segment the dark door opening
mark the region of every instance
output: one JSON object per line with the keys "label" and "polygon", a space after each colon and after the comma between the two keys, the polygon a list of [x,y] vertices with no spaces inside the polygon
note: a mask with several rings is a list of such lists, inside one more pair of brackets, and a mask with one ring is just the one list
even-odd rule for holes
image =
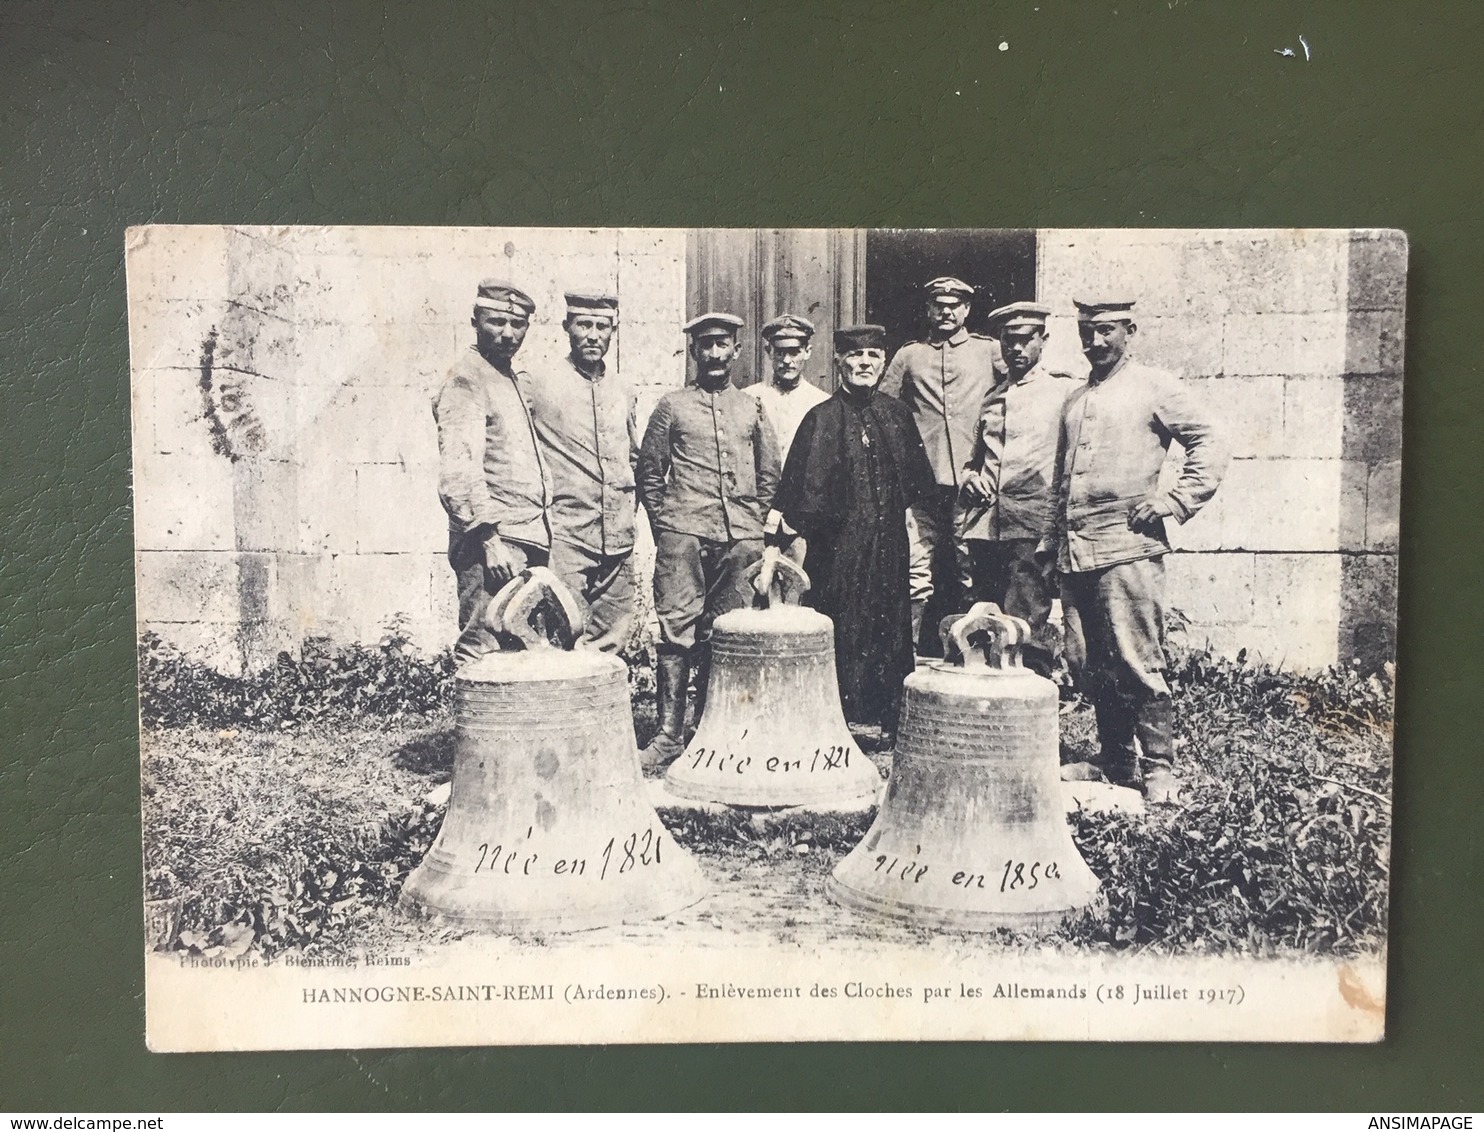
{"label": "dark door opening", "polygon": [[[1028,229],[977,230],[971,229],[908,230],[876,228],[865,233],[865,285],[867,321],[886,326],[889,356],[906,343],[925,336],[923,284],[944,274],[957,277],[977,289],[966,326],[972,332],[986,334],[988,312],[1006,303],[1036,298],[1036,232]],[[943,617],[960,612],[961,597],[944,587],[956,572],[952,540],[944,540],[933,569],[938,584],[925,612],[920,639],[914,643],[919,655],[941,656],[941,644],[937,628]]]}
{"label": "dark door opening", "polygon": [[1036,234],[1034,229],[870,229],[865,236],[865,289],[867,320],[887,328],[889,353],[924,334],[922,285],[939,276],[952,275],[974,286],[979,293],[971,309],[967,328],[976,333],[986,333],[985,318],[992,309],[1010,302],[1035,299],[1036,280]]}

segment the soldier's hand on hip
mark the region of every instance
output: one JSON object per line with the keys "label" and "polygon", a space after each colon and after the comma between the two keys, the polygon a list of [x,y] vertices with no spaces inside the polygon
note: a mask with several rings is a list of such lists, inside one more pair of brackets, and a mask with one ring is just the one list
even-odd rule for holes
{"label": "soldier's hand on hip", "polygon": [[1173,514],[1173,507],[1166,498],[1160,496],[1148,497],[1133,507],[1129,515],[1128,524],[1131,529],[1153,533],[1157,531],[1161,520]]}
{"label": "soldier's hand on hip", "polygon": [[493,585],[500,586],[510,580],[518,571],[518,564],[510,549],[497,534],[491,534],[485,541],[483,545],[485,567]]}

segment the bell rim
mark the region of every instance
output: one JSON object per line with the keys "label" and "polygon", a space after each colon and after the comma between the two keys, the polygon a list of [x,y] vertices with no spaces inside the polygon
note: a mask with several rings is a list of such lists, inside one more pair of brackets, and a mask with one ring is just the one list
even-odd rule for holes
{"label": "bell rim", "polygon": [[1005,929],[1040,932],[1056,930],[1070,919],[1094,907],[1101,893],[1101,885],[1096,882],[1086,899],[1064,907],[1035,912],[995,912],[980,910],[951,910],[939,905],[915,904],[876,897],[841,880],[833,872],[824,884],[825,896],[839,906],[860,914],[878,916],[921,927],[952,931],[981,932]]}
{"label": "bell rim", "polygon": [[917,658],[919,662],[905,679],[910,680],[915,676],[940,674],[958,677],[1006,679],[1031,679],[1055,689],[1055,682],[1023,666],[997,668],[986,665],[964,666],[938,658],[929,659]]}
{"label": "bell rim", "polygon": [[[501,935],[520,936],[549,933],[586,931],[634,923],[644,923],[670,916],[690,908],[714,893],[695,861],[690,861],[690,875],[655,891],[666,898],[586,907],[571,913],[556,909],[528,914],[461,912],[440,907],[425,898],[409,892],[405,883],[395,903],[399,911],[415,919]],[[435,873],[429,880],[451,874]]]}
{"label": "bell rim", "polygon": [[[796,791],[771,795],[755,790],[732,790],[708,788],[714,780],[671,778],[668,773],[662,779],[666,790],[681,800],[763,810],[811,807],[824,805],[853,812],[866,810],[879,803],[885,781],[877,771],[876,782],[868,787],[863,781],[860,789],[847,792],[836,789],[803,793]],[[694,782],[694,788],[685,789]]]}

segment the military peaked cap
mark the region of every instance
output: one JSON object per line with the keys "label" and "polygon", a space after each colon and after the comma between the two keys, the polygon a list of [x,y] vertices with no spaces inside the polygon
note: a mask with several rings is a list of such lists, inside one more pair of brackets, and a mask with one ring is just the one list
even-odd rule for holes
{"label": "military peaked cap", "polygon": [[975,296],[976,292],[975,288],[960,279],[949,276],[942,276],[934,279],[925,284],[924,291],[929,297],[948,296],[960,299],[969,299]]}
{"label": "military peaked cap", "polygon": [[1108,321],[1133,321],[1133,309],[1136,300],[1126,299],[1113,300],[1088,301],[1074,300],[1074,305],[1077,309],[1079,321],[1087,322]]}
{"label": "military peaked cap", "polygon": [[803,317],[785,313],[780,315],[763,326],[760,332],[763,338],[770,342],[774,342],[780,339],[796,339],[806,342],[812,339],[816,329],[811,321]]}
{"label": "military peaked cap", "polygon": [[599,291],[566,291],[564,297],[566,302],[568,315],[603,315],[616,319],[618,305],[618,299],[616,295]]}
{"label": "military peaked cap", "polygon": [[988,325],[993,332],[999,333],[1008,328],[1021,327],[1044,328],[1047,319],[1051,313],[1051,308],[1042,304],[1026,301],[1011,303],[991,311],[987,317]]}
{"label": "military peaked cap", "polygon": [[476,299],[474,305],[477,307],[523,314],[527,316],[535,312],[535,303],[524,291],[505,281],[491,278],[481,282],[478,286]]}
{"label": "military peaked cap", "polygon": [[682,330],[689,335],[697,336],[710,331],[718,331],[735,336],[745,325],[744,320],[732,314],[724,312],[707,312],[696,317],[685,324]]}

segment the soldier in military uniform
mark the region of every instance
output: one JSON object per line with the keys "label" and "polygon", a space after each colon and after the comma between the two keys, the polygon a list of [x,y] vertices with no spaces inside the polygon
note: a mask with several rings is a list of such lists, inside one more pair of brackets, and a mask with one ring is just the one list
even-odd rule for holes
{"label": "soldier in military uniform", "polygon": [[[785,462],[794,437],[805,415],[815,406],[829,399],[827,394],[803,377],[810,356],[815,328],[810,320],[797,315],[783,314],[763,326],[761,333],[771,365],[771,375],[767,380],[748,387],[747,391],[757,397],[774,431],[780,450],[780,464]],[[795,538],[787,543],[785,553],[797,564],[802,566],[807,550],[805,539]],[[782,526],[782,516],[774,508],[768,515],[765,533],[769,536],[779,536]]]}
{"label": "soldier in military uniform", "polygon": [[561,362],[533,375],[526,385],[534,426],[551,484],[551,569],[586,606],[583,640],[605,652],[616,653],[629,643],[634,621],[634,585],[631,557],[635,536],[636,497],[633,464],[639,450],[635,391],[606,360],[618,319],[618,301],[615,295],[597,292],[567,292],[564,326],[569,338],[570,352]]}
{"label": "soldier in military uniform", "polygon": [[471,322],[475,332],[475,345],[454,364],[433,402],[440,452],[439,496],[450,520],[449,559],[457,577],[460,631],[454,654],[462,663],[499,647],[495,634],[482,624],[482,614],[499,588],[527,566],[547,564],[551,542],[549,483],[521,385],[526,375],[514,366],[514,356],[523,343],[536,305],[525,292],[504,281],[489,279],[479,284]]}
{"label": "soldier in military uniform", "polygon": [[711,625],[718,615],[749,604],[752,594],[743,572],[762,555],[764,525],[780,474],[777,442],[758,399],[736,388],[731,381],[743,321],[732,314],[711,312],[691,320],[685,327],[696,368],[696,383],[662,396],[648,422],[636,469],[639,497],[649,517],[656,544],[654,595],[660,633],[657,649],[657,700],[660,730],[643,755],[648,766],[664,765],[683,753],[687,688],[693,659],[704,669]]}
{"label": "soldier in military uniform", "polygon": [[1028,668],[1049,677],[1055,661],[1055,643],[1047,629],[1056,587],[1046,568],[1035,560],[1035,550],[1050,517],[1057,440],[1063,406],[1078,380],[1040,365],[1050,308],[1033,302],[1016,302],[992,311],[987,321],[997,337],[1008,372],[985,399],[979,419],[975,447],[963,470],[958,529],[970,552],[973,600],[995,602],[1004,612],[1029,622],[1032,634],[1023,651]]}
{"label": "soldier in military uniform", "polygon": [[[1149,802],[1175,802],[1179,786],[1173,772],[1173,708],[1166,678],[1164,556],[1169,549],[1165,520],[1187,521],[1215,494],[1228,462],[1227,442],[1200,399],[1172,373],[1138,363],[1127,353],[1136,330],[1131,300],[1076,302],[1083,351],[1091,365],[1090,379],[1067,398],[1060,420],[1050,527],[1037,553],[1056,561],[1066,618],[1068,659],[1080,673],[1096,711],[1102,772],[1115,784],[1141,788]],[[1160,472],[1171,440],[1178,441],[1185,453],[1178,480],[1167,490],[1159,490]]]}
{"label": "soldier in military uniform", "polygon": [[928,338],[903,345],[894,356],[881,382],[882,391],[900,398],[911,410],[937,481],[937,491],[911,508],[908,523],[911,558],[910,581],[914,644],[920,640],[923,615],[935,591],[940,595],[939,606],[947,613],[964,609],[971,580],[967,549],[953,527],[963,468],[972,452],[982,404],[1003,366],[996,340],[969,332],[965,326],[975,289],[960,279],[944,276],[925,285]]}

